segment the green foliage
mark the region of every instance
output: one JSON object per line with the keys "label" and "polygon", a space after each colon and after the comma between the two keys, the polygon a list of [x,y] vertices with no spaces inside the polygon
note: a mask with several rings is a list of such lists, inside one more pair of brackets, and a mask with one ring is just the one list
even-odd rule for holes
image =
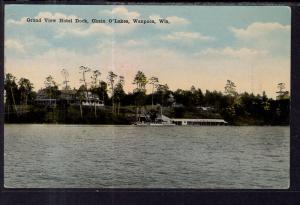
{"label": "green foliage", "polygon": [[133,84],[135,84],[137,86],[134,92],[146,92],[146,91],[145,87],[147,83],[148,83],[147,78],[145,75],[142,71],[138,71],[134,79]]}
{"label": "green foliage", "polygon": [[99,99],[103,101],[105,103],[103,104],[108,104],[109,99],[108,94],[108,86],[106,82],[102,81],[100,81],[99,84],[99,86],[95,87],[93,87],[90,89],[91,93],[99,97]]}
{"label": "green foliage", "polygon": [[33,98],[34,97],[32,93],[33,88],[33,84],[27,79],[25,78],[21,78],[18,83],[19,85],[19,89],[21,97],[21,104],[23,104],[27,105],[29,100],[30,102]]}
{"label": "green foliage", "polygon": [[[48,76],[45,81],[45,90],[48,98],[60,99],[56,107],[39,106],[32,103],[37,94],[33,90],[33,85],[29,79],[21,78],[17,81],[16,77],[9,73],[5,74],[4,88],[6,93],[5,112],[5,122],[14,123],[68,123],[75,124],[79,123],[96,124],[130,124],[135,121],[137,107],[140,110],[146,110],[153,122],[159,112],[162,105],[163,114],[173,118],[222,118],[232,125],[289,125],[290,103],[289,97],[283,83],[278,83],[278,97],[275,99],[268,98],[265,92],[260,95],[255,95],[252,93],[237,93],[236,86],[232,81],[228,80],[225,86],[224,94],[219,91],[211,91],[207,90],[204,94],[202,90],[193,86],[188,90],[178,89],[172,92],[167,84],[159,84],[156,77],[149,78],[153,89],[151,94],[146,94],[145,86],[148,82],[144,72],[138,71],[133,82],[138,86],[131,94],[124,91],[125,78],[117,75],[111,71],[108,76],[108,83],[99,79],[100,71],[94,71],[92,77],[92,82],[91,86],[87,87],[87,82],[81,85],[77,91],[76,100],[80,102],[85,99],[88,91],[105,102],[105,107],[88,107],[71,104],[59,98],[60,94],[57,84],[52,76]],[[90,70],[87,68],[82,68],[83,76]],[[108,86],[111,91],[111,96],[108,96]]]}
{"label": "green foliage", "polygon": [[123,99],[126,94],[123,88],[124,84],[124,78],[123,76],[119,76],[119,80],[114,90],[114,94],[113,94],[115,99],[117,99],[115,100],[119,102]]}
{"label": "green foliage", "polygon": [[48,98],[53,99],[59,98],[58,97],[60,93],[60,91],[59,91],[57,83],[55,82],[53,77],[50,75],[48,76],[47,76],[45,81],[44,82],[45,86],[45,90],[47,94]]}
{"label": "green foliage", "polygon": [[277,87],[278,89],[279,90],[275,93],[279,94],[277,96],[278,101],[279,100],[288,99],[289,97],[289,92],[285,90],[285,83],[278,83]]}
{"label": "green foliage", "polygon": [[225,94],[233,96],[235,96],[239,93],[236,92],[236,88],[235,83],[230,80],[227,80],[227,82],[225,86]]}
{"label": "green foliage", "polygon": [[20,93],[18,89],[18,86],[16,82],[16,77],[9,73],[8,72],[5,76],[4,83],[4,88],[6,92],[6,103],[9,105],[19,104],[20,102]]}

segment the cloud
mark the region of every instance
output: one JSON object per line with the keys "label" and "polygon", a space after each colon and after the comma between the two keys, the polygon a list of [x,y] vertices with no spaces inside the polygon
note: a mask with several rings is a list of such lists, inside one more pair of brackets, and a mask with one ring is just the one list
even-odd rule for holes
{"label": "cloud", "polygon": [[103,24],[91,24],[88,28],[76,26],[77,27],[70,27],[72,26],[66,27],[62,27],[57,30],[57,35],[54,37],[58,38],[62,37],[66,35],[85,36],[93,35],[98,34],[102,34],[109,35],[113,33],[114,32],[113,28],[107,25]]}
{"label": "cloud", "polygon": [[[101,11],[101,14],[108,15],[117,18],[117,17],[129,19],[130,20],[141,17],[140,13],[136,11],[130,11],[124,6],[120,6],[116,7],[111,10],[107,10]],[[154,27],[158,27],[163,28],[178,25],[182,25],[191,23],[187,20],[187,19],[176,16],[170,16],[165,18],[166,19],[171,23],[169,24],[163,24],[157,23]],[[137,24],[130,23],[132,24],[124,25],[122,24],[118,25],[114,25],[114,30],[115,28],[116,33],[126,33],[132,31],[137,27],[141,25]],[[150,14],[149,19],[154,20],[157,22],[160,20],[158,19],[164,19],[158,15],[151,15]]]}
{"label": "cloud", "polygon": [[255,49],[268,51],[269,55],[276,56],[284,56],[288,58],[290,57],[290,51],[291,29],[290,25],[283,25],[277,22],[271,22],[265,23],[259,22],[255,22],[244,28],[237,28],[231,27],[229,28],[233,33],[236,39],[236,44],[240,47],[245,47]]}
{"label": "cloud", "polygon": [[27,17],[23,17],[19,20],[9,19],[6,21],[7,25],[22,25],[28,22],[26,21]]}
{"label": "cloud", "polygon": [[190,22],[186,19],[181,17],[175,16],[169,16],[165,18],[160,17],[162,16],[156,15],[150,15],[149,18],[156,21],[157,23],[159,20],[160,19],[164,19],[168,20],[170,24],[174,25],[178,25],[189,24]]}
{"label": "cloud", "polygon": [[[154,14],[149,16],[149,19],[154,20],[158,24],[154,25],[158,28],[162,28],[163,29],[172,27],[177,26],[183,25],[190,24],[190,21],[184,18],[176,16],[169,16],[165,18],[164,18],[159,15]],[[158,23],[159,22],[159,19],[165,19],[169,21],[169,23]]]}
{"label": "cloud", "polygon": [[34,55],[44,51],[50,48],[52,46],[51,45],[47,40],[39,38],[35,36],[31,36],[27,35],[29,36],[24,36],[16,38],[15,39],[9,38],[5,40],[5,52],[10,51],[10,52],[15,54],[19,57],[21,53],[21,56]]}
{"label": "cloud", "polygon": [[176,25],[183,24],[188,24],[190,23],[187,19],[175,16],[170,16],[166,18],[171,24],[178,24]]}
{"label": "cloud", "polygon": [[158,15],[151,15],[150,14],[149,19],[154,20],[155,20],[156,22],[160,19],[162,18]]}
{"label": "cloud", "polygon": [[5,41],[5,48],[8,49],[23,53],[25,52],[24,47],[24,45],[20,42],[18,40],[12,39],[8,39],[6,40]]}
{"label": "cloud", "polygon": [[[140,13],[136,11],[130,11],[124,6],[117,6],[119,7],[115,7],[111,10],[104,10],[100,12],[100,14],[109,16],[112,18],[120,18],[127,19],[130,21],[135,18],[139,18],[140,17]],[[137,24],[131,23],[129,24],[112,24],[112,27],[116,35],[117,34],[122,34],[131,32],[137,28],[137,27],[141,25]]]}
{"label": "cloud", "polygon": [[135,11],[130,11],[132,12],[128,11],[128,9],[124,6],[119,6],[117,7],[116,7],[111,10],[105,10],[100,13],[102,13],[108,15],[121,17],[125,17],[130,19],[134,18],[138,18],[140,15],[141,14]]}
{"label": "cloud", "polygon": [[204,34],[193,32],[171,32],[173,33],[166,35],[168,36],[162,36],[161,38],[165,40],[178,41],[191,41],[195,40],[206,41],[213,41],[214,39],[213,37],[202,35]]}
{"label": "cloud", "polygon": [[269,52],[265,50],[257,50],[252,48],[248,48],[242,47],[244,48],[238,48],[226,47],[224,48],[208,48],[200,52],[196,53],[196,55],[204,56],[217,57],[228,57],[244,59],[251,59],[264,56]]}
{"label": "cloud", "polygon": [[275,22],[264,23],[260,22],[256,22],[251,24],[246,28],[245,29],[241,28],[230,27],[229,29],[233,32],[236,38],[243,39],[253,39],[263,37],[268,34],[272,32],[281,31],[286,32],[290,32],[291,27],[289,26],[291,25],[283,25],[279,23]]}
{"label": "cloud", "polygon": [[39,38],[35,36],[27,36],[23,38],[23,41],[26,48],[30,48],[45,47],[49,47],[52,45],[45,39]]}
{"label": "cloud", "polygon": [[55,12],[57,13],[47,12],[39,12],[37,16],[34,18],[47,18],[58,19],[62,18],[64,19],[73,18],[71,19],[79,18],[78,16],[74,15],[68,15],[61,13]]}
{"label": "cloud", "polygon": [[137,40],[131,39],[129,40],[123,45],[127,46],[132,47],[146,45],[147,43],[143,40]]}

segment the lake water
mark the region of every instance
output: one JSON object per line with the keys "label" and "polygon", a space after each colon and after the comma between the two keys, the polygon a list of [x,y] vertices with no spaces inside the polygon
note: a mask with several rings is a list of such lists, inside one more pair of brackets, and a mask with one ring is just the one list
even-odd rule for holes
{"label": "lake water", "polygon": [[242,127],[220,126],[182,127],[178,126],[170,127],[103,126],[77,125],[11,125],[5,124],[5,174],[5,187],[30,188],[172,188],[266,188],[283,189],[289,187],[289,168],[290,136],[289,127]]}

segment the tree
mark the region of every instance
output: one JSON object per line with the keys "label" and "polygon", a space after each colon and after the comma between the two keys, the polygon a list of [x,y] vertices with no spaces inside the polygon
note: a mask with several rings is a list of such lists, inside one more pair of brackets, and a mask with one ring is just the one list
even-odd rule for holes
{"label": "tree", "polygon": [[81,85],[77,91],[77,96],[79,100],[80,104],[79,102],[80,112],[81,119],[83,119],[83,114],[82,105],[82,101],[86,99],[85,97],[85,93],[87,89],[85,86],[86,85]]}
{"label": "tree", "polygon": [[116,79],[118,75],[114,73],[112,72],[114,71],[109,71],[108,75],[108,79],[111,92],[112,98],[111,96],[112,102],[112,112],[114,115],[115,111],[114,96],[114,89],[115,79]]}
{"label": "tree", "polygon": [[136,108],[136,119],[139,119],[138,114],[139,113],[141,113],[141,107],[145,100],[146,96],[146,84],[148,83],[146,75],[141,71],[138,71],[136,75],[135,76],[133,83],[134,84],[136,85],[136,89],[134,89],[133,93],[134,93]]}
{"label": "tree", "polygon": [[278,89],[278,91],[276,93],[278,94],[276,98],[278,99],[276,100],[288,99],[289,97],[289,92],[284,89],[286,89],[285,87],[285,83],[278,83],[277,87]]}
{"label": "tree", "polygon": [[101,96],[104,104],[108,98],[107,90],[108,86],[106,82],[102,81],[100,81],[100,86],[97,92],[98,95],[100,99]]}
{"label": "tree", "polygon": [[57,83],[55,82],[53,77],[50,74],[48,77],[47,75],[45,82],[44,80],[46,95],[47,93],[48,98],[53,99],[57,98],[59,94],[59,91]]}
{"label": "tree", "polygon": [[86,90],[85,89],[86,95],[85,97],[88,99],[86,100],[89,100],[88,89],[88,84],[86,80],[86,73],[88,73],[92,70],[91,69],[85,66],[80,66],[79,69],[80,69],[80,73],[82,73],[82,79],[81,77],[80,81],[83,82],[85,87],[84,87]]}
{"label": "tree", "polygon": [[198,89],[195,94],[196,96],[196,105],[202,105],[203,104],[204,96],[201,89]]}
{"label": "tree", "polygon": [[21,102],[26,105],[28,104],[28,98],[30,94],[31,94],[33,89],[33,85],[30,81],[30,80],[25,78],[21,78],[18,82],[19,86],[19,90],[21,95]]}
{"label": "tree", "polygon": [[190,91],[193,93],[191,94],[195,94],[196,90],[195,86],[193,85],[192,84]]}
{"label": "tree", "polygon": [[[5,76],[4,84],[4,88],[6,92],[6,103],[8,106],[8,110],[10,106],[13,106],[15,110],[15,111],[18,115],[18,113],[16,105],[16,97],[15,99],[17,92],[18,94],[18,87],[16,83],[16,77],[11,74],[12,73],[7,73]],[[9,114],[9,109],[8,112]]]}
{"label": "tree", "polygon": [[93,96],[95,97],[95,94],[99,96],[98,97],[100,98],[100,95],[98,95],[98,91],[99,91],[100,83],[98,79],[101,74],[99,70],[94,70],[92,73],[91,79],[92,79],[90,90]]}
{"label": "tree", "polygon": [[68,90],[70,90],[70,86],[68,86],[68,82],[70,82],[68,79],[69,75],[68,71],[66,69],[62,69],[61,73],[64,79],[63,84],[65,84],[65,88],[63,89]]}
{"label": "tree", "polygon": [[227,82],[225,86],[225,93],[226,95],[235,96],[237,95],[236,88],[236,87],[235,83],[230,80],[227,80]]}
{"label": "tree", "polygon": [[166,95],[169,90],[169,88],[167,84],[163,85],[164,84],[158,84],[157,87],[157,93],[159,93],[161,97],[161,105],[162,107],[164,103],[164,99]]}
{"label": "tree", "polygon": [[151,99],[152,101],[152,110],[153,108],[153,103],[154,105],[153,100],[154,89],[157,85],[159,83],[158,78],[153,76],[153,77],[150,78],[150,80],[149,84],[153,85],[152,86],[152,95],[151,93],[152,97]]}
{"label": "tree", "polygon": [[137,86],[135,92],[144,92],[145,94],[146,90],[145,88],[147,83],[148,83],[147,78],[143,72],[142,71],[138,71],[134,79],[134,80],[133,84],[137,84],[135,85]]}
{"label": "tree", "polygon": [[99,83],[98,79],[101,75],[101,72],[98,70],[94,70],[92,73],[91,80],[92,78],[92,87],[95,88],[99,87]]}
{"label": "tree", "polygon": [[117,104],[117,109],[116,107],[117,113],[119,115],[120,108],[122,99],[123,99],[126,94],[124,91],[123,87],[125,82],[123,76],[119,76],[119,80],[115,87],[114,94],[114,99],[116,100]]}
{"label": "tree", "polygon": [[185,96],[187,97],[187,101],[186,99],[188,106],[196,107],[194,106],[201,105],[203,102],[202,103],[203,99],[203,94],[201,90],[202,89],[196,89],[195,86],[191,86],[190,91],[185,92]]}
{"label": "tree", "polygon": [[[95,93],[96,95],[98,88],[99,90],[99,83],[98,79],[101,74],[99,70],[94,70],[93,69],[91,78],[92,80],[90,89],[92,96],[93,94],[93,98],[96,98]],[[94,105],[94,113],[96,119],[97,117],[97,111],[96,102]]]}

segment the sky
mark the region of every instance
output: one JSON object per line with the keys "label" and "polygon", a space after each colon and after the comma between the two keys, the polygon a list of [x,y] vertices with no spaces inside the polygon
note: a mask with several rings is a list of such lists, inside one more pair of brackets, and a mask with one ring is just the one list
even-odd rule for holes
{"label": "sky", "polygon": [[[11,73],[18,78],[24,77],[30,79],[36,90],[44,87],[45,78],[51,74],[62,88],[63,77],[60,70],[65,69],[69,72],[70,87],[79,87],[81,75],[78,68],[83,65],[89,67],[93,70],[99,70],[103,74],[99,77],[106,82],[108,70],[125,77],[125,91],[130,92],[134,89],[133,78],[138,70],[143,71],[149,79],[152,75],[158,77],[161,84],[168,84],[171,90],[182,89],[190,89],[192,85],[205,91],[210,90],[224,91],[224,87],[228,79],[235,83],[238,92],[252,92],[260,95],[264,90],[269,97],[276,97],[277,83],[284,82],[288,91],[290,87],[290,57],[291,13],[289,7],[281,6],[201,6],[118,5],[5,5],[5,73]],[[99,19],[127,19],[131,21],[136,18],[146,20],[151,19],[156,20],[157,24],[111,24],[107,23],[99,24],[91,23],[92,18]],[[26,18],[70,18],[87,19],[90,23],[27,23]],[[159,24],[157,19],[167,19],[169,24]]]}

